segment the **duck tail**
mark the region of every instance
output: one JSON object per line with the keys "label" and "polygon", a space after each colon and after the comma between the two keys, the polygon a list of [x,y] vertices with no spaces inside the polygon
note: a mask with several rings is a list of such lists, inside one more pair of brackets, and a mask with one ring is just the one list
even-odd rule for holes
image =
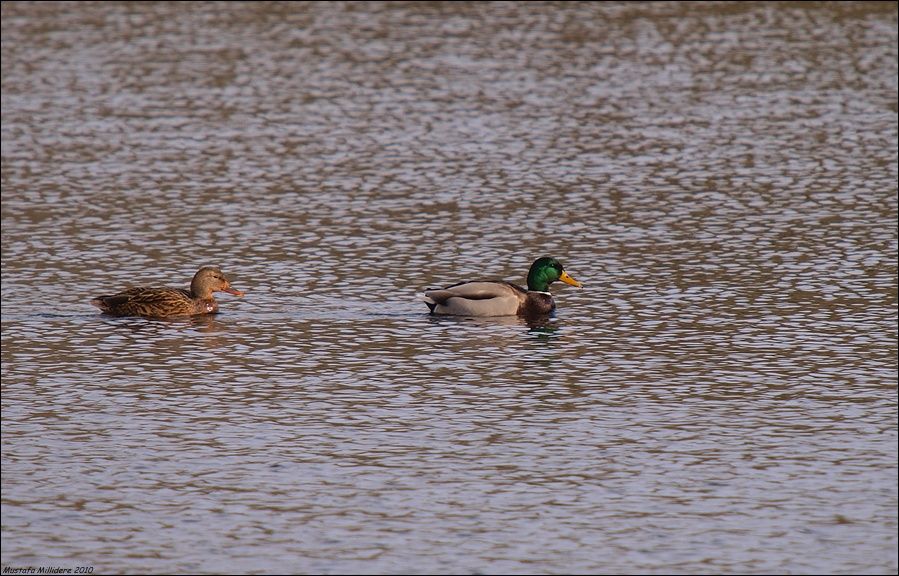
{"label": "duck tail", "polygon": [[429,308],[430,312],[433,312],[437,304],[428,294],[426,291],[422,296],[422,299],[426,304]]}

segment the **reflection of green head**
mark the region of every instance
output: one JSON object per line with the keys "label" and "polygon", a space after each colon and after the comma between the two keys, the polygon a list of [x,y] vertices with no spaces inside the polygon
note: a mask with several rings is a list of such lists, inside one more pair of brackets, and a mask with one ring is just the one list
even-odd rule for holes
{"label": "reflection of green head", "polygon": [[529,271],[527,279],[528,289],[532,291],[536,291],[545,292],[549,290],[549,285],[558,280],[574,286],[581,287],[581,284],[565,272],[561,263],[553,257],[541,257],[534,262]]}

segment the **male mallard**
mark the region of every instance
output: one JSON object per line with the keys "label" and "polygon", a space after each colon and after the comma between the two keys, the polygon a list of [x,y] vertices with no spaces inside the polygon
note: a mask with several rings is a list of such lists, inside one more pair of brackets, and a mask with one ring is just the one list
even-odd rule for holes
{"label": "male mallard", "polygon": [[148,287],[134,287],[112,295],[101,296],[90,301],[105,313],[117,316],[138,316],[155,318],[217,313],[218,305],[213,296],[213,292],[220,291],[243,297],[243,292],[231,288],[228,280],[218,268],[204,265],[193,277],[190,290],[174,288]]}
{"label": "male mallard", "polygon": [[577,287],[582,287],[580,283],[565,272],[561,263],[553,257],[541,257],[531,265],[527,278],[527,290],[513,283],[502,281],[472,281],[455,284],[443,289],[433,289],[425,291],[425,301],[433,314],[476,316],[491,316],[518,315],[529,317],[548,315],[555,309],[555,304],[548,290],[550,284],[558,280]]}

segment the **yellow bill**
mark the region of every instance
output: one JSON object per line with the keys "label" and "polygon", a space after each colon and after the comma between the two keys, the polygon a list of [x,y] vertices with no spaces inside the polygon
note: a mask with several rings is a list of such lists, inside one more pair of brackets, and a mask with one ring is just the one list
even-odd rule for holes
{"label": "yellow bill", "polygon": [[582,283],[578,281],[571,276],[563,270],[560,277],[560,280],[570,285],[580,288],[582,288]]}

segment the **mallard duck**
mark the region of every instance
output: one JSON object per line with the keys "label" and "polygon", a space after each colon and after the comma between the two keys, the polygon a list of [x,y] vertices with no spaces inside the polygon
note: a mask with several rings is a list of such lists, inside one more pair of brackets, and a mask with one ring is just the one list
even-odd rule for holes
{"label": "mallard duck", "polygon": [[424,300],[433,314],[476,316],[494,316],[517,315],[529,317],[548,315],[555,309],[555,304],[549,290],[549,285],[558,280],[579,288],[583,285],[566,273],[558,259],[542,256],[531,265],[527,278],[527,290],[513,283],[502,281],[471,281],[458,283],[443,289],[431,289],[426,291]]}
{"label": "mallard duck", "polygon": [[212,266],[204,266],[199,269],[192,279],[190,290],[175,288],[153,287],[134,287],[112,295],[100,296],[90,301],[104,313],[118,316],[137,316],[155,318],[209,314],[217,312],[218,304],[213,296],[214,292],[220,291],[242,297],[244,293],[231,287],[229,282],[220,269]]}

